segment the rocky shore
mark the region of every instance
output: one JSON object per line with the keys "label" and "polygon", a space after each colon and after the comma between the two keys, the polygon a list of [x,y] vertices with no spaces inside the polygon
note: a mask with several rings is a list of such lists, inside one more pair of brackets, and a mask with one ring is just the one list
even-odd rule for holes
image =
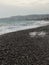
{"label": "rocky shore", "polygon": [[9,33],[2,35],[0,35],[0,65],[49,65],[49,25],[41,27],[34,29],[30,29],[16,32]]}

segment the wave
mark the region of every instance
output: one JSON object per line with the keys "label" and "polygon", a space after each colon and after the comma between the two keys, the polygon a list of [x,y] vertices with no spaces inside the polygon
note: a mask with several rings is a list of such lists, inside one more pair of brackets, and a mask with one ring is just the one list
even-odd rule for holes
{"label": "wave", "polygon": [[35,28],[42,26],[49,25],[49,22],[47,21],[27,21],[25,22],[21,22],[17,23],[17,22],[11,24],[9,23],[10,24],[6,23],[8,22],[0,24],[0,35],[5,34],[11,32],[15,32],[16,31],[28,29]]}

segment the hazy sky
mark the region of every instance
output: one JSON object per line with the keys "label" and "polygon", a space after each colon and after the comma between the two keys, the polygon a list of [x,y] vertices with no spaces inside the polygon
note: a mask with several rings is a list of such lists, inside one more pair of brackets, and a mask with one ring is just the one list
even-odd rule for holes
{"label": "hazy sky", "polygon": [[0,0],[0,18],[3,17],[13,16],[17,15],[21,15],[34,14],[49,14],[49,0]]}

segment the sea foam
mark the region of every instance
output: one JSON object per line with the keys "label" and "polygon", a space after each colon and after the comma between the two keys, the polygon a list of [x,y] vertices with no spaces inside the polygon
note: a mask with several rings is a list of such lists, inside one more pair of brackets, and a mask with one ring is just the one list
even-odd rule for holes
{"label": "sea foam", "polygon": [[[6,23],[2,23],[2,25],[0,22],[0,35],[5,34],[11,32],[13,32],[23,30],[28,29],[35,28],[47,25],[49,25],[49,22],[47,21],[25,21],[21,22],[18,22],[20,23],[14,22],[11,24],[9,22],[9,25],[6,21]],[[35,31],[34,34],[35,36]]]}

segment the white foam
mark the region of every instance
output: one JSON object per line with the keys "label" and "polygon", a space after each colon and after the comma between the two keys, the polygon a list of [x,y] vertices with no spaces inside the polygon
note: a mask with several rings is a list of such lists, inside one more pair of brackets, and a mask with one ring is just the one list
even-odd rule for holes
{"label": "white foam", "polygon": [[29,33],[30,37],[44,37],[47,33],[48,32],[41,31],[39,32],[31,32]]}
{"label": "white foam", "polygon": [[39,32],[38,35],[38,36],[43,37],[48,33],[41,31],[43,32]]}
{"label": "white foam", "polygon": [[37,32],[31,32],[29,33],[30,37],[35,37],[37,34]]}
{"label": "white foam", "polygon": [[[0,27],[0,35],[5,34],[11,32],[13,32],[23,30],[34,28],[40,27],[44,26],[49,25],[49,22],[47,21],[37,21],[39,22],[36,21],[35,23],[31,25],[23,26],[19,25],[21,26],[13,25],[4,25]],[[34,32],[33,34],[35,37],[36,32]]]}

